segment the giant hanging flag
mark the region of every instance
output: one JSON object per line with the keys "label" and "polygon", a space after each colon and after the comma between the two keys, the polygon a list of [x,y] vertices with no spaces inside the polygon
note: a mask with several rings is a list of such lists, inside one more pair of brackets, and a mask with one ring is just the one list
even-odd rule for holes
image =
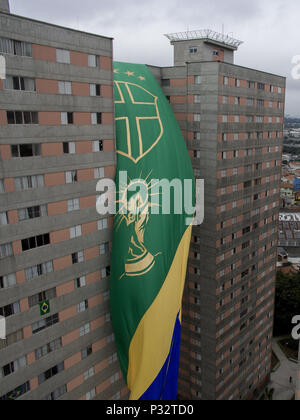
{"label": "giant hanging flag", "polygon": [[180,194],[171,193],[170,211],[161,203],[166,197],[166,192],[157,192],[158,180],[167,180],[182,183],[185,179],[190,180],[192,203],[194,194],[194,178],[190,160],[183,136],[170,106],[155,78],[146,66],[115,62],[114,67],[114,76],[117,152],[117,213],[115,217],[111,273],[111,314],[120,364],[127,384],[130,389],[130,400],[175,400],[177,396],[177,388],[180,344],[182,296],[184,287],[191,234],[191,220],[186,224],[187,216],[184,205],[184,193]]}

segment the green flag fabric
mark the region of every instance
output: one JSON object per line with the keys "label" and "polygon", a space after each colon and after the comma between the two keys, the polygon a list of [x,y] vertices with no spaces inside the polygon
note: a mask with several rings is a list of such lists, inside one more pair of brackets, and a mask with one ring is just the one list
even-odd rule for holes
{"label": "green flag fabric", "polygon": [[[194,210],[186,211],[187,195],[194,206],[194,175],[185,142],[173,112],[157,81],[147,66],[115,62],[114,67],[114,81],[117,153],[116,187],[117,191],[117,213],[115,217],[111,271],[111,313],[120,365],[131,394],[131,399],[172,399],[177,388],[177,383],[181,316],[181,305],[191,234],[191,220]],[[184,185],[189,186],[189,195],[185,190]]]}

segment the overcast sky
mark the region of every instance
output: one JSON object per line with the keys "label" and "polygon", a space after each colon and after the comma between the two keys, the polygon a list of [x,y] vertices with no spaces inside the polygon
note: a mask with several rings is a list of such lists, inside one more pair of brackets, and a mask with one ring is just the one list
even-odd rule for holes
{"label": "overcast sky", "polygon": [[10,0],[11,12],[17,14],[114,38],[114,59],[120,61],[137,62],[165,66],[172,65],[173,52],[168,40],[163,35],[168,33],[207,28],[222,32],[222,24],[226,33],[245,41],[236,54],[235,63],[241,65],[281,75],[287,77],[287,94],[286,113],[300,117],[300,80],[293,80],[291,76],[293,56],[300,55],[299,28],[300,0],[158,0],[18,0]]}

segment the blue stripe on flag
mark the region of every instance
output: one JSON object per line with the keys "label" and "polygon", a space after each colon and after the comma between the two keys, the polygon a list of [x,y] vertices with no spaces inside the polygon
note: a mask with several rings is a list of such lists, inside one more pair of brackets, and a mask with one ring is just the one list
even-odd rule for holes
{"label": "blue stripe on flag", "polygon": [[152,401],[150,400],[160,400],[173,401],[177,400],[178,373],[179,369],[180,342],[181,340],[181,326],[178,315],[176,321],[172,340],[171,349],[168,357],[163,367],[158,375],[154,381],[148,389],[143,395],[140,400]]}

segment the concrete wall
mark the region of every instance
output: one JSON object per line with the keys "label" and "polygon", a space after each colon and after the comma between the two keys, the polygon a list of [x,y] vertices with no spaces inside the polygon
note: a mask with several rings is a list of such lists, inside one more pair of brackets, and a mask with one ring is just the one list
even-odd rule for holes
{"label": "concrete wall", "polygon": [[[110,218],[106,229],[98,231],[97,224],[102,218],[96,211],[96,189],[95,168],[104,168],[105,177],[113,177],[116,159],[115,154],[114,106],[113,102],[112,43],[111,39],[72,30],[16,16],[0,14],[0,36],[32,43],[33,57],[6,55],[7,75],[33,78],[36,82],[36,92],[4,90],[0,81],[0,153],[0,179],[4,180],[6,191],[1,194],[0,212],[7,212],[10,224],[0,227],[0,244],[13,242],[14,255],[0,260],[0,276],[16,273],[17,283],[14,287],[0,290],[0,307],[19,301],[22,311],[7,318],[7,335],[23,330],[23,339],[10,345],[0,347],[0,368],[23,356],[27,358],[27,367],[0,379],[0,397],[29,381],[31,390],[19,398],[26,400],[43,399],[65,384],[67,392],[60,399],[84,399],[87,392],[96,389],[96,399],[117,398],[127,398],[118,362],[112,361],[115,350],[109,314],[109,301],[108,297],[110,254],[100,255],[99,245],[112,242],[112,219]],[[40,125],[7,125],[6,111],[25,111],[38,112]],[[50,300],[50,313],[42,318],[38,305],[29,308],[28,298],[56,287],[56,297]],[[16,192],[14,178],[33,175],[44,175],[44,187]],[[41,144],[41,156],[14,158],[11,154],[11,146],[21,144]],[[47,205],[48,216],[18,222],[18,210],[39,205]],[[50,245],[22,252],[21,240],[50,232]],[[25,269],[53,260],[54,271],[26,282]],[[39,360],[35,360],[35,350],[60,337],[64,346]],[[32,334],[32,324],[58,313],[60,322],[36,334]],[[38,375],[64,361],[65,370],[38,386]],[[70,64],[57,63],[56,48],[70,50]],[[72,95],[59,94],[58,81],[72,82]],[[73,112],[74,124],[61,126],[61,112]],[[78,183],[66,184],[65,172],[75,170],[78,174]],[[100,56],[100,67],[88,67],[88,53]],[[79,199],[80,210],[67,212],[67,200]],[[73,154],[63,154],[63,142],[73,142],[77,151]],[[91,113],[102,112],[103,124],[91,125]],[[90,84],[101,84],[101,97],[90,96]],[[70,228],[81,225],[83,235],[70,240]],[[84,251],[84,262],[72,264],[71,254]],[[93,152],[93,141],[103,140],[104,150],[97,153]],[[81,351],[88,347],[93,347],[93,353],[86,359],[81,358]],[[90,332],[86,335],[79,337],[79,328],[90,323]],[[86,287],[75,288],[75,279],[86,277]],[[94,366],[95,375],[85,381],[82,374]],[[77,305],[88,300],[88,310],[78,313]]]}

